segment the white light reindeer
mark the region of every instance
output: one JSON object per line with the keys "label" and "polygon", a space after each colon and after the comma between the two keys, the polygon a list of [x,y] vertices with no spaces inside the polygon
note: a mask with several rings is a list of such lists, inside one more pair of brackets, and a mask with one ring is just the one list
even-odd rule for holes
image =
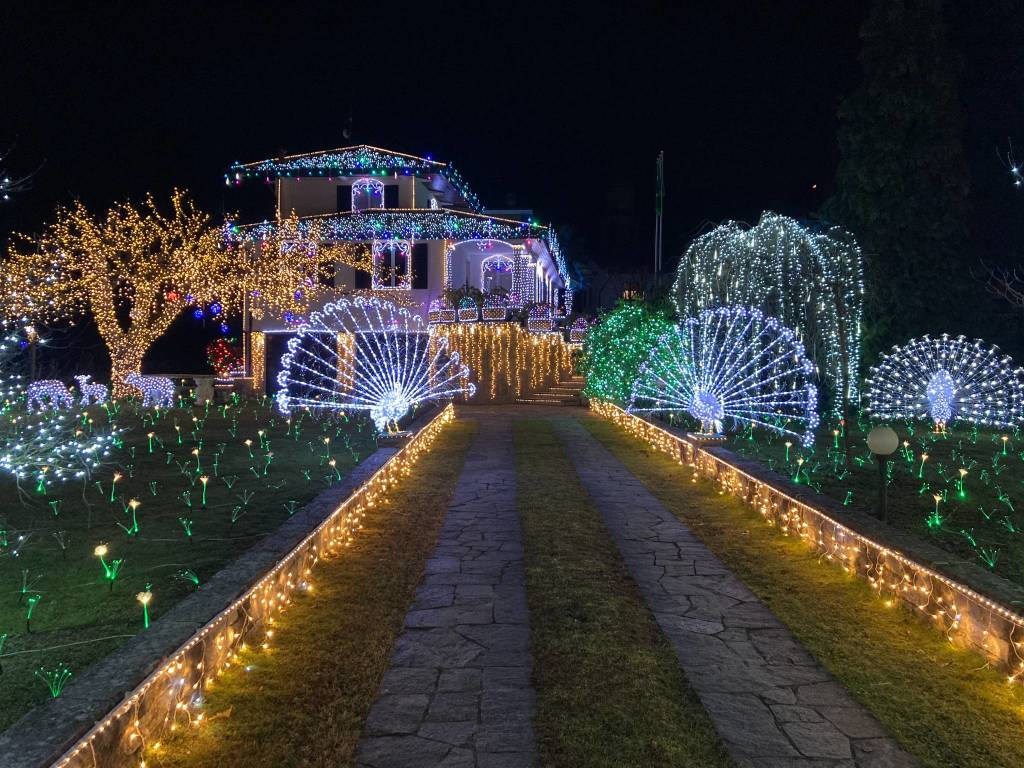
{"label": "white light reindeer", "polygon": [[98,383],[93,383],[88,380],[92,377],[88,375],[76,375],[74,378],[78,384],[81,395],[80,400],[80,406],[86,407],[93,401],[98,405],[107,402],[109,394],[108,386]]}
{"label": "white light reindeer", "polygon": [[125,375],[125,382],[139,390],[143,395],[142,407],[158,406],[165,407],[174,407],[175,389],[173,382],[169,378],[157,376],[144,376],[139,373],[133,372]]}
{"label": "white light reindeer", "polygon": [[60,380],[39,380],[29,384],[26,391],[26,405],[28,409],[42,411],[48,408],[55,410],[73,407],[74,399],[69,389]]}

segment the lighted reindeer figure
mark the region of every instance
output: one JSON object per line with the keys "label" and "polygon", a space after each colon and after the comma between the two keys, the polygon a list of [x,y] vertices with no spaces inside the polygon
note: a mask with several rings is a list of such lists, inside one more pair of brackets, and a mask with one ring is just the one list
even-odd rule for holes
{"label": "lighted reindeer figure", "polygon": [[156,406],[167,407],[173,407],[175,398],[175,388],[173,383],[169,378],[156,376],[144,376],[136,372],[131,372],[125,376],[124,382],[139,390],[143,395],[142,407]]}
{"label": "lighted reindeer figure", "polygon": [[90,375],[76,375],[74,378],[78,384],[81,395],[79,402],[82,407],[87,407],[92,401],[99,405],[104,403],[108,400],[109,392],[108,387],[99,383],[94,383],[89,381]]}
{"label": "lighted reindeer figure", "polygon": [[26,391],[26,405],[28,409],[42,411],[48,408],[55,410],[74,407],[74,399],[70,390],[60,380],[39,380],[29,384]]}

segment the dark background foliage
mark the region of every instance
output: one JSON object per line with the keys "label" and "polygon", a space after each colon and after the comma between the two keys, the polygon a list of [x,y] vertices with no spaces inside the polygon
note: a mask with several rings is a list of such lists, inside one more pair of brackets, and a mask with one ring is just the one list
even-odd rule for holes
{"label": "dark background foliage", "polygon": [[[729,218],[753,221],[764,208],[804,218],[821,212],[850,226],[866,247],[870,281],[868,338],[872,351],[920,332],[975,332],[1022,355],[1016,314],[974,285],[969,272],[983,259],[996,263],[1024,260],[1024,199],[1011,185],[1004,158],[1011,137],[1024,144],[1021,39],[1024,11],[1020,0],[957,3],[928,0],[790,2],[693,4],[559,5],[420,4],[415,11],[372,3],[292,4],[7,3],[0,5],[0,146],[14,146],[10,162],[15,173],[39,168],[32,189],[0,210],[0,231],[37,231],[57,204],[77,197],[99,209],[120,198],[185,186],[216,216],[239,209],[260,219],[271,212],[270,194],[258,185],[241,193],[225,189],[221,175],[230,162],[363,142],[453,160],[490,208],[529,207],[563,229],[572,257],[622,271],[645,269],[652,261],[655,155],[666,152],[665,263],[670,268],[689,240],[709,223]],[[150,357],[166,369],[199,364],[210,330],[187,318]],[[341,135],[351,118],[353,138]]]}

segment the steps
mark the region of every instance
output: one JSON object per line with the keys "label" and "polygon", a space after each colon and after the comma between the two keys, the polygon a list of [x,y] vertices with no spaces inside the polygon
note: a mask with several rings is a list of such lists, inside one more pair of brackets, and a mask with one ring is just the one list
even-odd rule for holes
{"label": "steps", "polygon": [[582,406],[581,393],[585,385],[585,378],[581,376],[574,376],[546,389],[516,400],[517,403],[522,403],[538,405],[567,406]]}

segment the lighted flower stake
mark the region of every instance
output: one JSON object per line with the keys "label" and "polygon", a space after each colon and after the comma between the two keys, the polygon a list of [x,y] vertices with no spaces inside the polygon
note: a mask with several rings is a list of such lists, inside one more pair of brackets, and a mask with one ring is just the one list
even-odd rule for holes
{"label": "lighted flower stake", "polygon": [[965,498],[964,480],[969,471],[965,468],[959,468],[959,479],[957,482],[957,486],[958,494],[961,498]]}
{"label": "lighted flower stake", "polygon": [[206,495],[207,493],[207,485],[209,481],[209,476],[203,475],[199,479],[202,484],[202,492],[201,505],[205,508],[207,501]]}
{"label": "lighted flower stake", "polygon": [[141,603],[143,610],[144,624],[144,628],[147,629],[150,627],[150,620],[148,606],[152,598],[152,592],[147,590],[137,594],[136,599]]}
{"label": "lighted flower stake", "polygon": [[113,472],[110,495],[109,500],[112,504],[115,498],[116,483],[122,479],[123,475],[119,472]]}
{"label": "lighted flower stake", "polygon": [[918,479],[923,478],[923,470],[925,463],[929,457],[929,453],[921,453],[921,461],[918,474]]}
{"label": "lighted flower stake", "polygon": [[42,595],[38,593],[28,596],[26,604],[26,632],[31,634],[31,620],[35,607],[42,600]]}
{"label": "lighted flower stake", "polygon": [[43,682],[53,699],[59,697],[66,683],[72,676],[70,669],[62,661],[57,667],[52,670],[48,670],[44,667],[40,667],[35,671],[34,675]]}

